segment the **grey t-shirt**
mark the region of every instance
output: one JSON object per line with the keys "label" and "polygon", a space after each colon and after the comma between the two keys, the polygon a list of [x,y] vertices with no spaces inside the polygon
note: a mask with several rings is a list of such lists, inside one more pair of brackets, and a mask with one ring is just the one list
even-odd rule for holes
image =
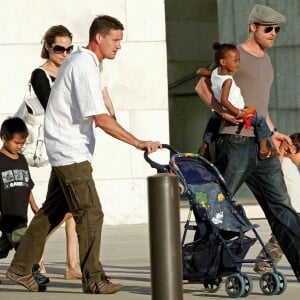
{"label": "grey t-shirt", "polygon": [[[247,52],[239,44],[238,48],[240,52],[240,66],[238,72],[234,76],[236,83],[240,88],[247,107],[255,107],[258,113],[266,117],[270,98],[270,91],[274,76],[273,68],[271,62],[269,55],[265,52],[264,57],[257,57]],[[244,128],[240,129],[235,125],[229,123],[223,120],[220,129],[219,133],[224,134],[240,134],[244,136],[254,136],[253,129],[247,130]]]}

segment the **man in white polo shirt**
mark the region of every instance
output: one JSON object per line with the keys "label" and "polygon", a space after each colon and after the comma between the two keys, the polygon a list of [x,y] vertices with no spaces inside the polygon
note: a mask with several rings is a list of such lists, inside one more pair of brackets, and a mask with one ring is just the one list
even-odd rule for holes
{"label": "man in white polo shirt", "polygon": [[161,147],[160,142],[144,141],[138,139],[118,124],[107,112],[101,92],[101,78],[99,70],[99,62],[106,58],[113,59],[120,48],[124,27],[117,19],[109,16],[97,16],[92,23],[89,32],[89,42],[86,48],[80,48],[69,56],[62,65],[52,87],[45,117],[45,139],[47,151],[52,168],[46,200],[43,206],[33,219],[17,251],[6,275],[10,279],[24,286],[31,291],[46,291],[46,286],[39,284],[31,273],[32,265],[38,263],[43,251],[48,232],[60,223],[66,212],[71,211],[74,217],[79,240],[80,263],[82,271],[83,292],[97,294],[110,294],[119,291],[123,285],[112,283],[106,276],[99,259],[103,213],[92,175],[91,160],[94,152],[95,142],[94,127],[99,127],[112,136],[141,150],[146,150],[151,153]]}

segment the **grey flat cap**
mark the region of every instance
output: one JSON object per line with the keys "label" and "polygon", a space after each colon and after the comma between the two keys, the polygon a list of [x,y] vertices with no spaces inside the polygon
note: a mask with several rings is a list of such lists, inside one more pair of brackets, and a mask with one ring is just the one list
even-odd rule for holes
{"label": "grey flat cap", "polygon": [[268,24],[277,24],[281,23],[286,22],[286,18],[285,17],[275,10],[267,6],[259,4],[255,4],[249,16],[249,24],[255,23]]}

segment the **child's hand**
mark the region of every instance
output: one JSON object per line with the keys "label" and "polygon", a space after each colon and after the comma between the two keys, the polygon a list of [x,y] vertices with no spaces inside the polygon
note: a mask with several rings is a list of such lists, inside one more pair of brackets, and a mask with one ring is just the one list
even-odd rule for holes
{"label": "child's hand", "polygon": [[224,112],[219,112],[219,115],[224,119],[227,121],[236,125],[240,125],[238,124],[242,123],[242,119],[238,118],[237,117],[232,115],[233,114],[226,112],[228,111],[222,111]]}
{"label": "child's hand", "polygon": [[289,136],[284,134],[277,131],[271,136],[271,138],[272,142],[276,149],[279,154],[280,152],[280,146],[284,141],[287,142],[288,145],[292,145],[292,142]]}
{"label": "child's hand", "polygon": [[196,72],[199,76],[206,77],[210,77],[212,72],[210,69],[205,68],[201,68],[196,71]]}
{"label": "child's hand", "polygon": [[252,122],[252,118],[256,115],[256,111],[255,108],[251,107],[250,107],[243,109],[243,112],[247,115],[244,117],[242,117],[246,129],[250,129]]}
{"label": "child's hand", "polygon": [[246,118],[248,115],[247,111],[244,109],[240,109],[239,112],[238,117],[244,119],[242,118]]}

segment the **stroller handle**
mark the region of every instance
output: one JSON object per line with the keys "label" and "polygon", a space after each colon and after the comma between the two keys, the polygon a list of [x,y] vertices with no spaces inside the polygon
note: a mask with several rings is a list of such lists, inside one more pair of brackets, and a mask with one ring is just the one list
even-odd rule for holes
{"label": "stroller handle", "polygon": [[[169,164],[162,165],[162,164],[156,162],[151,159],[150,159],[148,151],[145,151],[144,154],[144,159],[149,163],[151,167],[157,169],[158,173],[165,173],[169,172]],[[174,153],[175,154],[179,153],[177,150],[168,144],[162,144],[162,148],[170,150],[170,152]]]}

